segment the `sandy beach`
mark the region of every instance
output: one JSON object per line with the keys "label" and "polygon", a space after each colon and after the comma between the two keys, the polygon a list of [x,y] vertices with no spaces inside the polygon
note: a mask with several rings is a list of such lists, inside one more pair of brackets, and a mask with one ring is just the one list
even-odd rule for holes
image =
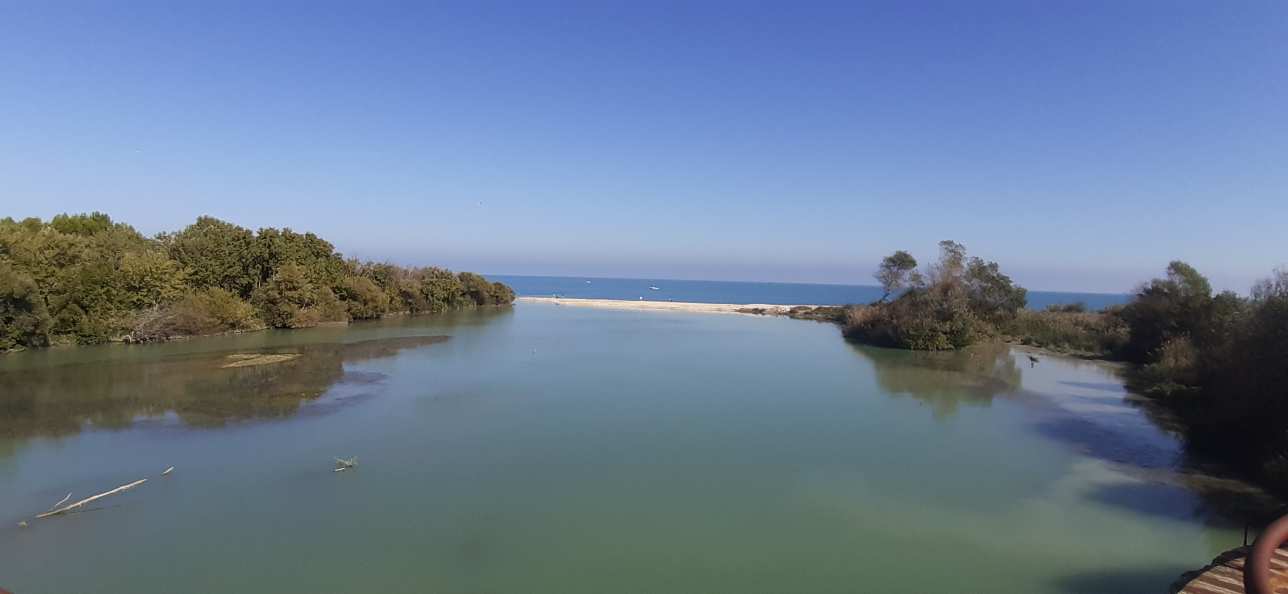
{"label": "sandy beach", "polygon": [[623,309],[665,311],[677,311],[697,313],[716,313],[750,315],[756,314],[783,315],[795,307],[816,307],[811,305],[745,304],[710,303],[632,300],[594,299],[541,297],[517,297],[516,302],[549,303],[561,305],[615,309]]}

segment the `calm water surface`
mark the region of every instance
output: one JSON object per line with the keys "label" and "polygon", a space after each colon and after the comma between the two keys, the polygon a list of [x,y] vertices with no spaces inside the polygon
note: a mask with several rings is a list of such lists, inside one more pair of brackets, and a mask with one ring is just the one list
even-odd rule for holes
{"label": "calm water surface", "polygon": [[[707,593],[994,592],[999,593],[1162,592],[1170,580],[1241,540],[1223,506],[1246,496],[1240,485],[1175,470],[1185,462],[1176,442],[1125,396],[1111,368],[1048,357],[1032,368],[1022,354],[995,347],[942,356],[848,346],[833,326],[778,318],[602,310],[524,303],[511,310],[207,339],[145,347],[114,346],[24,353],[0,359],[0,584],[20,594],[217,592],[332,593]],[[82,512],[44,520],[30,519],[72,491],[74,500],[145,476],[150,482]],[[300,353],[292,362],[225,369],[231,353]],[[356,471],[332,473],[332,456],[358,456]]]}

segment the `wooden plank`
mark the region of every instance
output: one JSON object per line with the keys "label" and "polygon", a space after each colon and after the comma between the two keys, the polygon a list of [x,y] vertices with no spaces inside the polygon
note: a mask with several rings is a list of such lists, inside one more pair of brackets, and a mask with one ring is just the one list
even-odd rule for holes
{"label": "wooden plank", "polygon": [[[1175,594],[1246,594],[1243,585],[1243,569],[1246,561],[1247,547],[1242,547],[1219,555],[1210,565],[1204,568],[1193,577],[1178,590]],[[1275,594],[1288,594],[1288,548],[1279,548],[1271,561],[1271,572],[1275,579]]]}

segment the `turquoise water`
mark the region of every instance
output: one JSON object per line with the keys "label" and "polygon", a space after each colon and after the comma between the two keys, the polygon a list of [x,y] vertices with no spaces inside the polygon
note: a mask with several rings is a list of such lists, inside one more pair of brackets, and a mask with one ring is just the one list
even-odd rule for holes
{"label": "turquoise water", "polygon": [[[505,310],[195,340],[155,346],[116,346],[31,352],[0,358],[0,585],[18,594],[224,592],[325,593],[880,593],[979,592],[1027,594],[1160,592],[1183,570],[1200,566],[1241,538],[1228,507],[1252,497],[1244,486],[1189,471],[1177,442],[1126,396],[1111,367],[1048,356],[1031,368],[1023,354],[995,347],[938,356],[851,346],[829,325],[780,318],[590,309],[527,303]],[[70,491],[74,500],[146,476],[150,482],[76,514],[33,520]],[[247,368],[224,368],[238,353],[298,353],[294,361]],[[358,456],[357,470],[332,473],[333,456]]]}
{"label": "turquoise water", "polygon": [[[755,304],[791,304],[836,305],[871,303],[883,295],[880,287],[857,285],[672,280],[496,275],[488,276],[512,286],[520,296],[549,296],[554,294],[574,298],[670,300],[680,302]],[[1083,303],[1093,310],[1126,303],[1130,296],[1122,294],[1028,291],[1029,308],[1042,309],[1049,305]]]}

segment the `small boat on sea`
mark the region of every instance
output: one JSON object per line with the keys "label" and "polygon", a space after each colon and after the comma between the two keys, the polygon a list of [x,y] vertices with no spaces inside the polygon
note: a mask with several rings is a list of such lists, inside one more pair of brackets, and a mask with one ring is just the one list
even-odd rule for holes
{"label": "small boat on sea", "polygon": [[660,290],[660,288],[656,286],[649,286],[649,289],[655,291]]}

